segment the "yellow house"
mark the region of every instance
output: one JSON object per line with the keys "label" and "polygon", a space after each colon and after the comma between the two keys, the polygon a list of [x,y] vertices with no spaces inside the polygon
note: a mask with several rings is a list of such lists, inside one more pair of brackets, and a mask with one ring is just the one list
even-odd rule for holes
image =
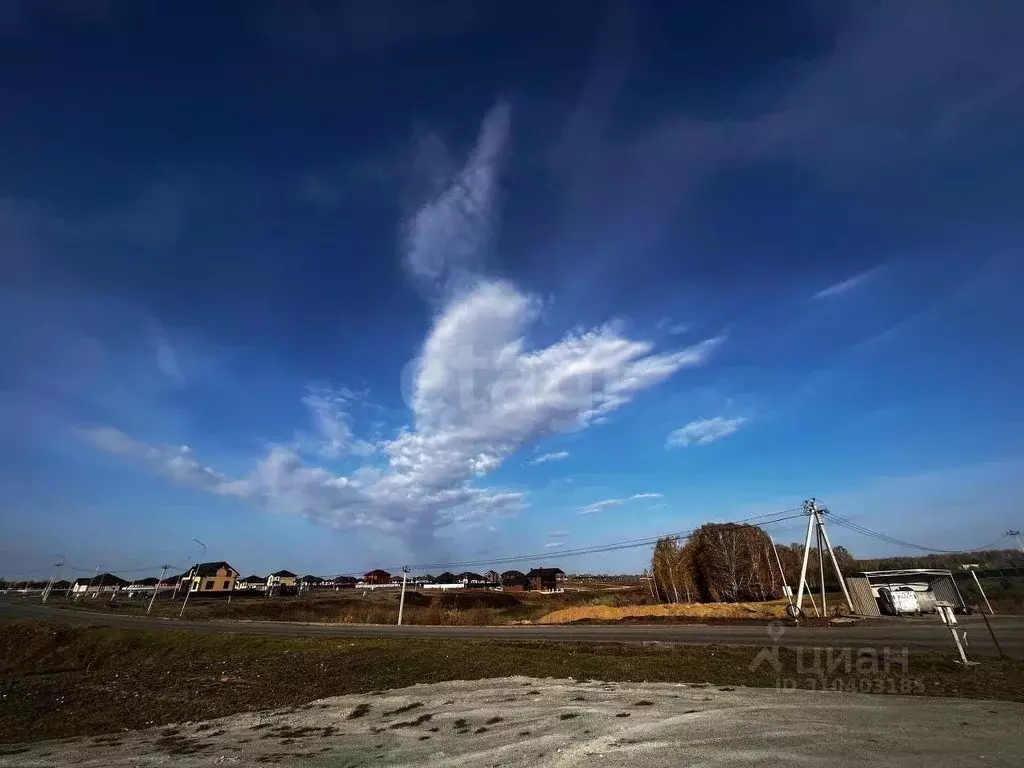
{"label": "yellow house", "polygon": [[239,576],[239,572],[231,567],[227,562],[217,562],[201,563],[193,567],[184,577],[184,581],[192,592],[207,592],[212,593],[229,592],[233,590],[235,581]]}

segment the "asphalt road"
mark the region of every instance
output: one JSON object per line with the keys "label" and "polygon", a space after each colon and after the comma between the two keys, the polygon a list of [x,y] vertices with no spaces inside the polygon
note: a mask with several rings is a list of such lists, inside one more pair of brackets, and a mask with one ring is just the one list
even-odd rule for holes
{"label": "asphalt road", "polygon": [[[81,625],[287,636],[370,637],[407,637],[592,642],[653,642],[702,645],[768,646],[775,642],[784,647],[865,647],[955,652],[951,634],[936,616],[886,620],[869,624],[835,627],[771,627],[753,624],[703,625],[699,624],[623,625],[540,625],[477,627],[473,626],[363,625],[310,624],[263,621],[253,622],[201,621],[178,620],[72,610],[24,602],[0,600],[0,617],[45,620]],[[995,616],[990,619],[1003,651],[1014,658],[1024,658],[1024,616]],[[968,655],[993,655],[997,653],[981,616],[960,617],[960,629],[967,631]]]}

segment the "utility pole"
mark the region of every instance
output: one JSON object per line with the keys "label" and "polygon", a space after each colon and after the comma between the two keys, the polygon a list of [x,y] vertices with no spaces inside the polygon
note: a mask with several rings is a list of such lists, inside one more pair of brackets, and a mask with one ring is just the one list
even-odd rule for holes
{"label": "utility pole", "polygon": [[65,558],[61,554],[57,563],[55,563],[54,570],[42,594],[42,603],[46,603],[51,590],[59,570],[65,562]]}
{"label": "utility pole", "polygon": [[810,554],[812,533],[816,532],[819,539],[819,562],[821,567],[822,589],[822,596],[824,600],[824,586],[823,555],[820,544],[823,542],[828,553],[850,612],[854,610],[853,605],[825,527],[823,516],[829,511],[824,508],[819,508],[816,498],[811,498],[804,503],[804,510],[808,517],[808,524],[805,540],[800,579],[798,587],[796,603],[790,605],[787,609],[787,614],[792,618],[798,618],[802,613],[802,603],[804,591],[807,586],[807,568]]}
{"label": "utility pole", "polygon": [[[100,568],[102,567],[102,563],[97,566],[97,567],[93,577],[91,577],[84,593],[84,594],[88,595],[92,585],[93,581],[99,574]],[[77,596],[75,600],[79,599]]]}
{"label": "utility pole", "polygon": [[776,544],[770,533],[769,536],[782,581],[784,590],[784,596],[786,596],[792,605],[793,599],[793,593],[787,582],[785,573],[782,566],[781,560],[779,556]]}
{"label": "utility pole", "polygon": [[398,627],[402,625],[402,621],[406,588],[408,574],[411,569],[407,566],[403,566],[401,570],[403,575],[399,609],[397,623]]}
{"label": "utility pole", "polygon": [[[189,581],[179,618],[183,617],[186,606],[193,587],[194,577],[190,576]],[[198,562],[195,567],[196,575],[198,576],[199,569],[205,557],[207,547],[204,543],[194,537],[192,540],[202,547],[202,551]],[[191,574],[191,569],[189,573]]]}
{"label": "utility pole", "polygon": [[154,588],[154,592],[147,608],[147,616],[151,611],[154,603],[160,586],[169,567],[169,565],[165,564],[162,567],[160,578]]}
{"label": "utility pole", "polygon": [[1024,543],[1022,543],[1020,531],[1015,529],[1009,529],[1005,535],[1015,539],[1021,552],[1024,553]]}
{"label": "utility pole", "polygon": [[988,609],[989,615],[994,615],[994,612],[988,599],[981,585],[976,572],[977,564],[961,564],[961,569],[970,571],[970,572],[973,577],[979,592],[981,595]]}
{"label": "utility pole", "polygon": [[828,617],[826,599],[826,592],[824,570],[824,565],[821,526],[817,528],[817,542],[819,566],[819,575],[822,605],[821,609],[822,615],[826,618]]}

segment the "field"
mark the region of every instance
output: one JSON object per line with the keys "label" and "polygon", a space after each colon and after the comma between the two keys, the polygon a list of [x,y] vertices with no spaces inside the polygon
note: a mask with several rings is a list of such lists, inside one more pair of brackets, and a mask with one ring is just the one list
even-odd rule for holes
{"label": "field", "polygon": [[[570,607],[619,606],[642,605],[651,601],[650,592],[638,587],[598,587],[547,595],[535,593],[505,593],[482,590],[463,590],[440,593],[407,591],[402,623],[430,625],[503,625],[536,621],[553,612]],[[225,599],[190,599],[184,616],[192,620],[258,620],[337,623],[392,624],[397,622],[399,597],[398,590],[347,590],[292,597],[235,597],[229,602]],[[57,597],[49,605],[116,613],[145,614],[148,600],[89,598],[69,602]],[[153,616],[178,617],[182,602],[158,599],[153,608]]]}
{"label": "field", "polygon": [[[531,677],[705,683],[726,686],[775,686],[776,674],[767,664],[751,669],[757,648],[617,644],[398,639],[285,638],[146,630],[68,627],[36,622],[0,621],[0,742],[24,741],[126,730],[185,720],[195,721],[240,712],[299,706],[315,699],[342,694],[372,692],[420,683],[525,675]],[[831,676],[827,682],[844,690],[915,693],[1024,701],[1024,661],[994,660],[965,670],[943,654],[913,653],[906,673],[895,665],[890,673],[853,670]],[[820,681],[796,675],[796,653],[780,650],[781,673],[802,686],[820,686]]]}

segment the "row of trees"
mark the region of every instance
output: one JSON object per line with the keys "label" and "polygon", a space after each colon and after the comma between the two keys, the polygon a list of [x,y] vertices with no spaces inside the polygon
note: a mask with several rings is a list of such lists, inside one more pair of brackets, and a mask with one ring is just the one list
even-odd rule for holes
{"label": "row of trees", "polygon": [[1024,553],[1014,549],[1004,549],[973,552],[932,554],[917,556],[894,557],[854,560],[855,571],[863,571],[923,568],[958,570],[961,564],[978,564],[982,570],[988,569],[1019,568],[1024,566]]}
{"label": "row of trees", "polygon": [[[769,535],[757,526],[732,523],[708,523],[683,540],[664,537],[656,543],[652,559],[652,593],[661,602],[733,602],[775,599],[783,596],[781,570],[788,585],[795,590],[798,585],[803,554],[802,543],[781,544],[777,546],[778,557],[776,561]],[[841,571],[847,576],[864,571],[921,568],[947,569],[957,572],[961,563],[978,563],[982,569],[1021,567],[1024,555],[1016,550],[989,550],[981,552],[945,554],[855,560],[844,546],[834,546],[834,552]],[[815,591],[819,590],[822,578],[817,551],[811,553],[808,564],[808,582]],[[824,558],[824,582],[827,589],[838,588],[837,578],[826,552]]]}
{"label": "row of trees", "polygon": [[[777,545],[778,561],[772,549],[772,543],[767,533],[757,526],[728,523],[710,523],[702,526],[685,540],[666,538],[657,541],[652,558],[652,590],[658,600],[665,602],[733,602],[775,599],[783,596],[783,581],[779,569],[779,561],[787,583],[795,589],[798,583],[803,553],[801,544]],[[819,585],[821,579],[817,554],[813,552],[808,565],[808,578],[811,585]],[[841,546],[834,549],[841,569],[845,572],[854,561],[849,552]],[[835,574],[825,554],[825,586],[835,586]]]}

